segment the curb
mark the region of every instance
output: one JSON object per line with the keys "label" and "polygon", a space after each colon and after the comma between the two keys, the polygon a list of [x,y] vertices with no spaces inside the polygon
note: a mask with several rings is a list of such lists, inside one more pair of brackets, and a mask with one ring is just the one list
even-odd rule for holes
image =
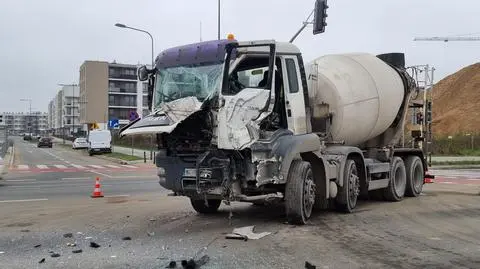
{"label": "curb", "polygon": [[126,165],[131,164],[131,162],[115,158],[103,156],[101,155],[93,155],[93,157],[101,159],[110,161],[120,164]]}

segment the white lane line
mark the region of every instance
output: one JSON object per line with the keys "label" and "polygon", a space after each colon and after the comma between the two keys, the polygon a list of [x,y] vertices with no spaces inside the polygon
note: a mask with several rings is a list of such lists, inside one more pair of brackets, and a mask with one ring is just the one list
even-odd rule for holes
{"label": "white lane line", "polygon": [[92,179],[88,177],[71,177],[69,178],[61,178],[61,180],[79,180],[88,179]]}
{"label": "white lane line", "polygon": [[98,165],[87,165],[93,168],[102,169],[105,167]]}
{"label": "white lane line", "polygon": [[46,165],[37,165],[37,168],[42,169],[48,169],[48,166]]}
{"label": "white lane line", "polygon": [[53,165],[57,168],[61,169],[65,169],[68,168],[64,165]]}
{"label": "white lane line", "polygon": [[480,179],[476,178],[469,178],[466,180],[475,181],[479,181]]}
{"label": "white lane line", "polygon": [[88,172],[89,172],[97,174],[110,178],[112,178],[112,176],[99,172],[92,170],[88,170]]}
{"label": "white lane line", "polygon": [[138,168],[138,167],[130,165],[122,165],[122,167],[131,168]]}
{"label": "white lane line", "polygon": [[81,166],[83,165],[71,164],[73,167],[80,169],[84,169],[87,167]]}
{"label": "white lane line", "polygon": [[446,181],[445,182],[441,182],[439,183],[448,184],[454,184],[454,182]]}
{"label": "white lane line", "polygon": [[121,168],[119,166],[113,165],[104,165],[111,168]]}
{"label": "white lane line", "polygon": [[17,200],[1,200],[0,203],[6,203],[23,202],[31,202],[42,201],[46,201],[49,199],[45,198],[40,198],[42,199],[33,199]]}
{"label": "white lane line", "polygon": [[108,198],[123,197],[127,197],[131,196],[128,194],[124,194],[126,195],[111,195],[105,196],[103,197]]}
{"label": "white lane line", "polygon": [[25,170],[30,168],[29,167],[28,165],[27,165],[17,165],[17,169]]}
{"label": "white lane line", "polygon": [[7,180],[5,181],[12,182],[29,182],[36,181],[36,179],[9,179],[11,180]]}

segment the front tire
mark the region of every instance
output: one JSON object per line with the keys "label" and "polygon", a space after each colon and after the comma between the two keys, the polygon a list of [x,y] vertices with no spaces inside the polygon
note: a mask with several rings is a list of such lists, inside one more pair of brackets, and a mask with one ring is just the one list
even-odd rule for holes
{"label": "front tire", "polygon": [[300,160],[294,160],[291,164],[287,180],[285,192],[286,212],[288,222],[292,224],[299,224],[301,225],[306,224],[312,213],[315,202],[316,188],[310,163]]}
{"label": "front tire", "polygon": [[402,200],[405,194],[407,178],[405,165],[403,161],[400,157],[394,157],[392,163],[390,174],[390,181],[388,187],[384,191],[384,196],[386,200],[390,201],[394,201],[394,202]]}
{"label": "front tire", "polygon": [[221,200],[217,199],[206,199],[208,200],[202,199],[198,199],[190,198],[191,204],[195,211],[202,214],[211,214],[216,213],[221,203]]}
{"label": "front tire", "polygon": [[418,197],[422,191],[424,182],[424,169],[422,161],[418,156],[408,156],[405,161],[406,173],[407,177],[406,181],[406,185],[405,196],[412,197]]}
{"label": "front tire", "polygon": [[339,187],[339,192],[337,196],[336,203],[337,209],[344,212],[348,213],[352,213],[357,204],[358,198],[360,191],[360,182],[359,173],[355,161],[351,159],[348,159],[345,164],[344,173],[344,178],[343,187]]}

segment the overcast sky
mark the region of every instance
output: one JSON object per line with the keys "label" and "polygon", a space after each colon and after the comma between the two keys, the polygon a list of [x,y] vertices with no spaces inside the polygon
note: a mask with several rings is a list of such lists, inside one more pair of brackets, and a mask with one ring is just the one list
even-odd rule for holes
{"label": "overcast sky", "polygon": [[[145,34],[112,26],[118,22],[150,31],[155,38],[155,54],[168,47],[200,41],[200,21],[202,25],[203,40],[217,39],[217,0],[151,0],[147,1],[117,0],[66,0],[50,1],[2,0],[0,10],[0,111],[27,112],[28,104],[18,100],[22,98],[33,98],[32,110],[47,111],[48,101],[59,91],[58,83],[78,83],[79,69],[84,60],[101,60],[134,63],[150,63],[150,41]],[[372,53],[405,52],[407,64],[432,64],[437,69],[435,75],[437,80],[465,66],[480,61],[480,42],[413,42],[414,36],[446,36],[475,33],[480,37],[480,1],[476,0],[391,0],[329,0],[328,25],[325,34],[313,36],[309,27],[294,42],[302,50],[307,61],[325,54],[351,52],[368,52]],[[238,40],[273,39],[288,41],[314,6],[314,0],[222,0],[221,38],[231,31]]]}

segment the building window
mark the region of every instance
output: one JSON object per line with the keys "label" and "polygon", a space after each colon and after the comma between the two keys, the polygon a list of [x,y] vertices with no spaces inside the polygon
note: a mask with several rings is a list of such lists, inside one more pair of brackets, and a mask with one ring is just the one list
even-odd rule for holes
{"label": "building window", "polygon": [[148,107],[148,96],[143,96],[143,107]]}
{"label": "building window", "polygon": [[289,92],[292,93],[296,93],[299,91],[298,80],[295,62],[294,60],[289,58],[290,59],[286,59],[286,65],[288,78],[289,88]]}
{"label": "building window", "polygon": [[109,98],[109,105],[112,106],[129,106],[136,107],[137,105],[136,99],[137,97],[136,96],[124,95],[110,95]]}

